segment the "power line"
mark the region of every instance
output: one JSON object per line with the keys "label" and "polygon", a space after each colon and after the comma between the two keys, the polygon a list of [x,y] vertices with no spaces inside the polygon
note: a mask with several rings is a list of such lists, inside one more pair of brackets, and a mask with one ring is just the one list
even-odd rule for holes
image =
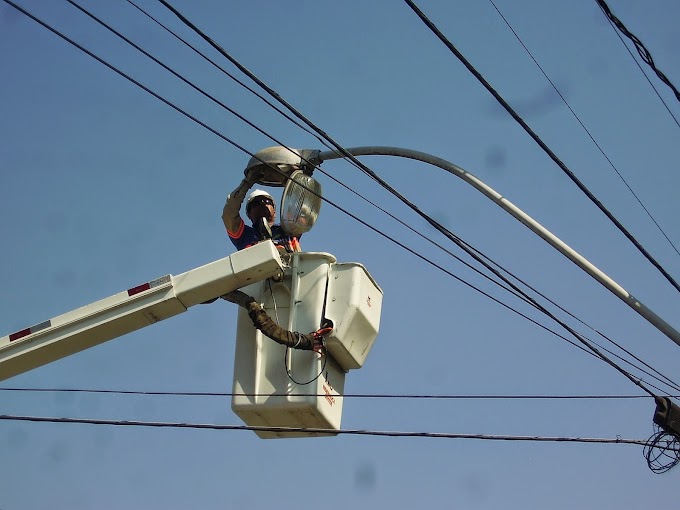
{"label": "power line", "polygon": [[593,143],[604,157],[615,172],[642,208],[676,253],[680,256],[680,252],[638,196],[602,148],[560,91],[522,40],[493,0],[489,0],[491,4],[529,56],[555,91],[559,96],[565,105],[584,130]]}
{"label": "power line", "polygon": [[626,27],[612,12],[607,3],[603,0],[596,0],[596,1],[606,16],[615,26],[621,32],[632,41],[638,53],[644,62],[652,69],[662,82],[666,84],[673,92],[677,100],[680,101],[680,92],[670,81],[662,71],[657,68],[651,54],[644,45],[639,38],[629,31]]}
{"label": "power line", "polygon": [[[212,60],[206,56],[188,42],[155,18],[142,8],[137,5],[131,0],[126,0],[132,5],[141,12],[196,53],[238,84],[249,91],[298,127],[313,136],[323,145],[330,148],[329,144],[321,137],[288,115],[256,91],[224,69]],[[469,264],[430,238],[426,236],[374,202],[370,200],[325,171],[321,168],[305,160],[310,166],[314,166],[316,170],[379,210],[403,226],[448,254],[485,278],[500,286],[521,299],[524,299],[512,290],[505,287]],[[288,148],[281,142],[264,133],[268,137],[293,153],[292,149]]]}
{"label": "power line", "polygon": [[[2,0],[56,35],[74,46],[143,90],[209,131],[251,157],[258,159],[256,155],[231,139],[171,102],[122,71],[60,32],[10,0]],[[407,246],[389,236],[325,197],[320,197],[327,203],[384,238],[390,241],[428,263],[476,290],[497,302],[495,298],[466,282],[441,266],[426,258]],[[503,307],[508,305],[499,302]],[[274,170],[281,172],[275,168]]]}
{"label": "power line", "polygon": [[[527,124],[477,70],[418,7],[412,0],[404,0],[409,7],[414,11],[423,22],[493,96],[557,165],[577,186],[629,240],[640,252],[666,279],[680,293],[680,286],[673,278],[636,239],[593,194]],[[165,0],[160,0],[165,3]]]}
{"label": "power line", "polygon": [[[376,435],[387,435],[429,437],[470,438],[504,440],[530,440],[553,441],[603,442],[614,442],[619,443],[629,441],[618,438],[614,440],[603,440],[599,438],[567,438],[519,436],[491,436],[456,434],[438,434],[427,432],[388,432],[352,430],[347,430],[342,433],[354,433]],[[87,420],[63,418],[21,417],[4,415],[1,419],[10,419],[30,421],[41,421],[102,424],[120,425],[155,426],[160,427],[175,426],[197,428],[215,428],[215,425],[189,424],[176,424],[157,422],[131,422],[99,420]],[[294,432],[301,431],[315,433],[328,434],[328,430],[320,429],[285,429],[277,427],[248,427],[238,426],[237,429],[258,430],[275,430],[283,432]],[[628,374],[615,365],[609,362],[611,364],[625,375]],[[231,426],[217,426],[222,427],[236,428]],[[603,360],[608,361],[607,359],[600,355]],[[638,381],[637,385],[644,389]],[[332,434],[339,433],[333,430]],[[639,441],[634,444],[641,444]],[[590,349],[596,352],[598,350]]]}
{"label": "power line", "polygon": [[[432,226],[487,269],[511,288],[513,294],[519,293],[524,301],[557,323],[575,337],[577,341],[587,348],[582,348],[572,341],[522,314],[524,318],[536,324],[571,344],[589,352],[609,364],[645,391],[649,392],[630,373],[624,370],[600,352],[594,345],[601,349],[600,345],[592,341],[583,335],[578,333],[518,287],[491,265],[492,263],[529,288],[532,288],[516,276],[503,268],[488,257],[471,246],[438,222],[422,211],[405,197],[376,174],[369,168],[362,164],[362,169],[373,179],[424,219]],[[637,368],[655,379],[661,380],[642,369]],[[649,384],[655,389],[662,391],[659,387]],[[622,359],[619,355],[613,354],[617,358]],[[661,374],[667,381],[671,380]],[[612,353],[608,350],[604,349],[607,353]],[[501,285],[506,291],[508,289]],[[661,381],[664,385],[668,383]],[[620,348],[618,344],[612,342]],[[627,364],[632,364],[625,360]]]}
{"label": "power line", "polygon": [[[186,117],[195,122],[238,149],[256,159],[255,154],[235,142],[153,91],[122,71],[93,53],[36,17],[10,0],[4,1],[77,48],[87,54],[132,83],[161,101]],[[406,245],[389,236],[325,197],[321,197],[323,200],[382,237],[390,241],[429,264],[445,273],[467,286],[479,292],[492,300],[542,327],[543,326],[482,290],[469,283],[443,267],[420,254]]]}
{"label": "power line", "polygon": [[[531,306],[535,306],[535,304],[523,294],[507,286],[500,283],[471,265],[437,243],[425,236],[390,213],[376,204],[364,197],[356,191],[351,189],[343,183],[331,176],[315,165],[314,165],[317,169],[339,184],[350,190],[355,194],[383,212],[404,226],[430,242],[441,249],[460,262],[483,277],[491,281],[495,284],[519,298],[523,300]],[[83,11],[98,22],[110,30],[130,44],[161,65],[167,70],[187,83],[197,90],[211,99],[219,105],[224,107],[231,113],[235,113],[230,109],[204,92],[199,88],[184,78],[180,76],[166,65],[160,62],[126,38],[121,35],[110,27],[83,9],[79,7]],[[366,172],[375,180],[376,180],[393,194],[397,196],[419,214],[432,223],[431,219],[414,206],[383,181],[377,177],[375,173],[362,164],[360,166],[358,161],[353,161],[353,164]],[[328,138],[334,144],[339,147],[333,140],[328,137],[328,135],[322,132],[305,117],[298,113],[295,114],[307,124],[311,126],[323,136]],[[663,377],[666,377],[661,374],[615,342],[602,335],[602,336],[621,349],[656,372]],[[249,87],[238,80],[228,73],[226,74],[230,77],[238,82],[241,85],[261,98],[271,106],[280,112],[280,110],[267,101]],[[177,15],[195,31],[198,31],[199,35],[205,39],[207,37],[196,27],[174,10],[172,11]],[[284,144],[259,128],[252,123],[246,120],[248,124],[256,128],[260,132],[264,134],[278,144],[283,146]],[[177,36],[165,26],[161,24],[152,17],[129,0],[127,1],[131,3],[147,16],[173,35]],[[514,278],[530,288],[527,284],[517,277],[494,262],[491,261]],[[457,241],[463,242],[467,246],[471,248],[476,252],[488,259],[486,256],[466,243],[456,236]],[[183,39],[179,38],[179,39],[195,51],[199,53],[199,55],[204,56]],[[276,94],[275,97],[281,101],[290,109],[292,109],[292,107]],[[604,350],[627,363],[631,364],[619,356],[606,349]],[[657,377],[642,369],[635,367],[654,378],[655,379],[661,381]],[[248,74],[252,78],[251,73],[242,65],[240,69]],[[229,56],[231,62],[235,62],[237,61]],[[221,53],[226,54],[223,49],[219,48]],[[241,119],[243,119],[242,115],[235,114]],[[300,126],[298,122],[292,121],[298,126]],[[577,345],[562,337],[560,337],[575,345]],[[675,385],[674,389],[678,389],[678,385]],[[211,61],[209,61],[216,66],[218,65]],[[547,329],[555,334],[558,334],[549,329]],[[594,344],[596,345],[601,348],[600,344]],[[441,231],[441,228],[437,227],[436,228]],[[72,3],[72,0],[66,0]],[[223,68],[218,66],[219,70]],[[660,388],[655,386],[656,390]],[[212,41],[209,37],[207,40]],[[308,160],[307,164],[311,164]],[[669,381],[671,379],[664,378]],[[289,119],[291,119],[287,116],[285,117]],[[212,45],[215,46],[216,42]],[[309,132],[306,128],[305,131]],[[660,382],[667,384],[663,381]],[[321,139],[318,136],[317,139]],[[272,93],[268,90],[270,94]],[[551,303],[555,303],[551,301]]]}
{"label": "power line", "polygon": [[[654,397],[647,395],[515,395],[449,394],[392,394],[370,393],[355,394],[350,393],[339,395],[343,398],[374,399],[402,399],[425,400],[616,400],[649,399]],[[138,396],[169,396],[192,397],[258,397],[262,396],[283,397],[290,396],[290,393],[268,393],[264,394],[256,393],[210,392],[150,391],[59,388],[0,387],[0,392],[70,393],[91,394],[133,395]],[[326,394],[308,395],[307,396],[325,397]],[[674,398],[680,398],[680,395],[670,395]]]}
{"label": "power line", "polygon": [[305,433],[330,436],[335,435],[351,435],[445,439],[470,439],[500,441],[529,442],[559,442],[601,444],[623,444],[643,446],[647,444],[647,440],[620,438],[602,438],[539,436],[524,436],[448,433],[409,431],[383,431],[359,429],[346,429],[332,430],[320,428],[290,427],[256,426],[217,424],[183,423],[179,422],[155,422],[73,418],[40,417],[34,416],[0,415],[0,421],[22,421],[40,423],[60,423],[161,428],[180,428],[187,429],[220,430],[289,433]]}
{"label": "power line", "polygon": [[[327,140],[369,175],[423,217],[440,231],[456,242],[455,236],[431,219],[382,180],[374,172],[357,160],[336,142],[288,103],[279,95],[230,55],[218,44],[209,37],[165,0],[158,0],[172,12],[185,24],[215,48],[241,71],[254,81],[269,94],[276,99],[295,115]],[[561,321],[560,324],[574,334],[579,341],[586,344],[590,350],[595,349]],[[517,291],[520,291],[501,275],[487,265],[485,266]],[[555,320],[560,321],[543,308],[538,308],[536,302],[530,298],[532,305]],[[619,370],[626,376],[630,375],[605,357],[606,361]],[[640,382],[630,378],[636,385]],[[598,357],[603,355],[598,352]],[[468,251],[471,256],[476,257]],[[465,248],[459,244],[460,247]]]}
{"label": "power line", "polygon": [[[642,384],[640,380],[635,378],[628,372],[624,370],[596,348],[582,335],[577,332],[514,284],[486,261],[483,257],[479,255],[464,242],[448,229],[422,211],[369,168],[362,164],[362,169],[372,178],[424,219],[437,230],[448,238],[462,249],[470,256],[515,290],[525,296],[535,308],[556,322],[571,334],[591,352],[618,371],[632,382],[649,394],[654,394]],[[351,155],[347,150],[343,148],[344,152]],[[657,391],[659,387],[653,386]],[[564,339],[562,335],[557,336]]]}
{"label": "power line", "polygon": [[[285,147],[283,142],[273,137],[268,133],[231,108],[208,93],[133,42],[129,39],[96,16],[72,0],[65,0],[99,24],[136,49],[182,81],[204,96],[276,143]],[[315,167],[319,171],[377,208],[410,230],[431,242],[468,267],[482,276],[499,285],[499,283],[472,266],[451,252],[422,234],[384,209],[375,204],[337,179],[331,176],[319,167]],[[321,142],[322,139],[283,112],[251,88],[225,71],[210,59],[207,60],[212,63],[242,86],[265,101],[270,106],[283,115],[297,126],[313,135]],[[173,35],[179,37],[129,0],[127,1],[134,6]],[[525,299],[520,295],[501,285],[501,286],[521,299]],[[194,49],[188,42],[180,38],[185,44]],[[199,55],[207,58],[196,50]],[[289,151],[293,152],[291,148],[286,147]]]}
{"label": "power line", "polygon": [[86,15],[140,52],[177,78],[210,100],[253,128],[261,134],[263,134],[276,143],[283,145],[283,143],[275,138],[245,117],[198,86],[149,53],[138,45],[90,12],[72,0],[65,0]]}
{"label": "power line", "polygon": [[633,54],[621,35],[614,25],[612,21],[608,19],[610,25],[621,43],[643,76],[665,108],[674,121],[677,126],[680,127],[680,122],[674,114],[649,77]]}
{"label": "power line", "polygon": [[153,96],[175,110],[203,127],[241,151],[254,157],[254,155],[246,149],[198,119],[161,96],[130,76],[104,60],[95,54],[49,25],[38,18],[11,0],[4,0],[5,2],[53,33],[85,53],[119,75]]}
{"label": "power line", "polygon": [[[618,359],[650,376],[663,384],[667,384],[675,390],[680,390],[680,386],[630,351],[600,331],[585,322],[508,270],[462,239],[458,238],[465,246],[520,283],[535,293],[615,346],[658,375],[658,377],[643,369],[590,339],[588,340]],[[506,285],[479,270],[443,246],[409,225],[380,206],[346,185],[321,169],[317,167],[322,173],[385,214],[403,226],[441,250],[481,276],[530,305],[534,306],[530,299]],[[545,328],[550,332],[589,354],[594,354],[551,329]]]}
{"label": "power line", "polygon": [[680,385],[661,373],[636,355],[611,338],[573,314],[538,290],[506,269],[477,249],[461,239],[460,241],[468,248],[506,274],[567,315],[592,331],[627,354],[665,380],[663,381],[645,370],[634,365],[625,359],[590,339],[584,335],[584,337],[597,346],[625,363],[637,368],[658,381],[668,385],[674,389],[680,390]]}
{"label": "power line", "polygon": [[[209,62],[214,66],[225,74],[237,83],[248,90],[262,100],[276,111],[292,122],[299,127],[308,133],[312,134],[315,138],[328,147],[325,141],[314,133],[286,114],[274,105],[261,95],[255,91],[250,87],[241,81],[236,78],[203,54],[188,42],[184,39],[179,36],[178,35],[156,19],[143,9],[135,4],[132,0],[127,0],[128,2],[157,24],[176,38],[182,42],[200,56]],[[329,174],[323,171],[321,168],[317,167],[317,169],[336,182],[380,210],[398,222],[418,235],[436,246],[444,251],[484,277],[489,279],[489,277],[467,263],[440,245],[408,225],[390,213],[373,202],[364,197],[360,194],[354,190],[350,188]],[[661,231],[671,245],[675,250],[675,247],[665,233],[640,201],[633,191],[627,183],[620,174],[619,175],[621,178],[628,187],[643,208]],[[600,147],[601,151],[613,167],[617,174],[619,173],[616,168],[606,155]],[[501,285],[502,288],[504,288],[513,294],[517,296],[515,292]],[[173,9],[170,9],[177,15],[182,19],[181,15]],[[276,140],[269,136],[269,138],[273,140],[282,145],[282,143]],[[591,135],[582,123],[581,124],[589,135]],[[580,123],[580,120],[572,110],[577,119]],[[542,71],[543,71],[537,61],[536,63]],[[497,281],[490,280],[499,285],[500,285]],[[501,13],[499,10],[499,14],[505,19]],[[524,47],[524,45],[520,38],[520,42]],[[552,81],[546,76],[546,78],[552,83]],[[593,138],[593,142],[599,147]],[[613,343],[619,347],[616,343],[608,339]],[[567,104],[565,99],[565,102],[570,109],[572,108]],[[169,4],[165,4],[166,6],[170,8]],[[247,74],[252,78],[249,72]],[[522,297],[518,296],[520,299],[524,299]],[[189,20],[183,19],[187,22]],[[529,51],[530,56],[532,56]],[[556,89],[558,93],[560,92]],[[512,30],[512,27],[509,28]],[[591,137],[592,140],[592,134]],[[515,34],[519,38],[519,37]]]}
{"label": "power line", "polygon": [[[282,142],[274,138],[233,110],[211,96],[164,64],[102,21],[71,0],[66,0],[70,3],[137,49],[196,90],[233,114],[278,144],[285,147]],[[400,224],[444,251],[483,277],[500,286],[517,297],[528,302],[524,297],[494,280],[454,254],[387,211],[324,171],[319,167],[315,168],[322,173],[392,218]],[[283,115],[297,126],[316,137],[324,145],[328,146],[322,139],[283,112],[255,91],[216,64],[197,50],[190,44],[135,4],[130,0],[126,0],[131,4],[202,57],[207,60],[239,84],[264,101],[271,107]]]}
{"label": "power line", "polygon": [[[104,65],[143,90],[158,99],[178,112],[203,127],[241,151],[256,159],[257,156],[218,131],[169,101],[106,61],[96,55],[16,4],[11,0],[3,0],[7,3],[66,41]],[[551,332],[553,331],[544,326],[486,292],[468,282],[404,244],[398,241],[325,197],[321,197],[324,201],[382,237],[388,240],[425,262],[436,268],[495,302],[543,328]]]}
{"label": "power line", "polygon": [[[179,79],[259,132],[278,144],[285,147],[283,142],[275,138],[234,110],[208,93],[149,53],[87,10],[72,0],[65,0],[78,9],[96,22],[139,51]],[[325,145],[324,141],[314,133],[283,112],[261,95],[210,60],[192,46],[131,1],[126,0],[147,16],[215,66],[239,84],[264,101],[271,107],[280,113],[297,126],[316,137],[319,141]],[[440,248],[472,270],[496,284],[498,283],[454,254],[416,230],[384,209],[369,200],[317,166],[317,170],[363,199],[404,226]],[[501,286],[521,299],[520,295],[501,285]],[[291,148],[286,147],[289,151],[293,152]]]}
{"label": "power line", "polygon": [[[188,117],[197,122],[244,152],[254,157],[254,155],[228,138],[209,127],[194,117],[188,114],[183,110],[171,103],[119,70],[104,61],[54,29],[50,27],[25,11],[25,10],[17,8],[21,11],[58,35],[107,66],[154,96]],[[419,257],[423,260],[433,265],[463,283],[480,292],[494,301],[511,310],[530,321],[566,340],[573,345],[577,345],[548,328],[511,307],[471,284],[463,280],[447,270],[415,252],[401,243],[391,238],[327,199],[323,199],[329,203],[351,217],[383,236]],[[531,304],[544,313],[558,322],[575,336],[577,340],[585,345],[596,355],[614,367],[636,384],[646,391],[640,380],[632,377],[632,375],[622,369],[615,364],[582,338],[583,337],[575,332],[544,309],[539,307],[533,300],[524,294],[529,299]],[[441,232],[446,234],[449,238],[455,241],[459,239],[451,233],[422,212],[416,207],[392,188],[367,167],[351,156],[355,163],[360,165],[362,169],[392,193],[397,195],[403,201],[427,220]],[[113,30],[102,22],[98,20],[81,8],[79,9],[102,24],[131,44],[132,43]],[[173,72],[175,75],[201,92],[205,95],[208,95],[184,78]],[[309,125],[318,131],[318,129],[299,113],[295,114],[299,116]],[[148,53],[144,52],[148,56],[168,70],[172,72],[172,70],[149,55]],[[347,151],[329,138],[332,143],[346,153]],[[218,102],[222,106],[232,113],[236,113],[223,104]],[[519,291],[515,286],[506,279],[503,280]],[[656,389],[661,391],[657,386],[649,385]],[[6,2],[16,7],[13,3],[7,0]],[[503,278],[501,274],[495,273],[498,277]],[[133,44],[138,50],[143,51],[140,48]],[[329,136],[322,132],[322,136]],[[487,265],[487,269],[494,270]],[[242,116],[238,116],[243,120],[245,120]],[[248,122],[252,126],[256,127],[252,123]],[[213,99],[212,96],[207,96]],[[73,5],[78,6],[72,2]],[[653,377],[658,380],[654,375]],[[615,357],[620,358],[620,356]]]}
{"label": "power line", "polygon": [[[254,157],[254,155],[228,138],[208,126],[175,105],[171,103],[119,70],[60,33],[39,20],[22,9],[18,9],[69,42],[129,80],[133,83],[188,117],[197,122],[244,152]],[[567,339],[515,309],[478,288],[416,252],[371,226],[329,200],[325,199],[327,202],[388,239],[414,254],[423,260],[433,265],[468,286],[480,292],[494,301],[511,310],[530,321],[566,340],[573,345],[576,345]],[[563,323],[543,309],[538,307],[533,300],[524,294],[527,298],[531,300],[530,304],[537,307],[541,311],[558,322],[575,336],[579,341],[585,345],[599,357],[614,367],[636,384],[642,388],[645,389],[640,380],[633,378],[630,374],[619,367],[593,347],[580,336]],[[397,192],[375,174],[372,170],[361,164],[362,169],[383,185],[387,189],[398,196],[413,209],[424,217],[437,228],[442,232],[446,234],[453,240],[457,240],[458,238],[426,215]],[[205,95],[207,94],[184,78],[173,72],[178,77]],[[121,37],[119,34],[87,12],[80,8],[84,12],[94,19],[108,28]],[[168,70],[173,71],[166,66],[155,59],[154,60]],[[236,113],[224,105],[218,102],[222,106],[232,113]],[[142,50],[127,39],[123,38],[127,42],[134,45],[137,49]],[[16,7],[11,1],[5,0],[8,3]],[[302,117],[305,122],[311,125],[308,120]],[[153,59],[148,53],[144,52],[144,54]],[[657,386],[650,385],[654,388],[660,390]],[[503,279],[503,275],[495,274]],[[255,126],[252,123],[248,122],[251,126]],[[504,280],[512,286],[512,284],[506,280]],[[242,116],[236,114],[243,120]],[[214,100],[212,96],[207,96]],[[519,291],[517,287],[513,287]],[[73,5],[78,6],[72,2]]]}
{"label": "power line", "polygon": [[[655,373],[660,377],[664,379],[664,381],[638,367],[635,367],[659,381],[675,389],[680,390],[680,385],[655,369],[643,360],[611,338],[592,326],[585,322],[533,287],[524,281],[519,279],[514,275],[506,270],[491,259],[486,259],[491,263],[526,287],[569,316],[588,328],[592,331],[618,348]],[[633,364],[606,348],[590,339],[590,341],[610,354],[616,357],[622,361],[633,366]],[[487,258],[482,252],[476,252],[481,256]],[[469,246],[471,249],[476,251],[475,247]]]}
{"label": "power line", "polygon": [[278,113],[299,128],[311,135],[323,145],[329,147],[324,140],[311,130],[293,118],[251,87],[237,78],[204,54],[186,40],[173,31],[131,0],[125,0],[130,4],[147,17],[189,48],[196,54],[206,61],[233,81],[253,94]]}
{"label": "power line", "polygon": [[[186,25],[218,51],[242,72],[283,105],[297,117],[332,144],[344,157],[349,159],[380,184],[427,221],[438,230],[465,250],[464,245],[458,243],[455,235],[421,211],[413,204],[389,185],[369,168],[358,160],[343,147],[286,101],[278,94],[233,57],[223,48],[165,0],[158,0],[165,6]],[[611,360],[562,321],[528,296],[526,295],[539,310],[555,321],[572,334],[576,339],[608,364],[650,395],[654,394],[634,377]],[[493,268],[486,264],[468,250],[470,255],[511,286],[517,291],[522,292]],[[410,0],[406,0],[416,11],[420,12]],[[549,150],[538,137],[535,138]],[[671,279],[679,291],[680,287]],[[427,22],[431,25],[428,19],[424,18]],[[509,306],[501,302],[502,306]],[[500,302],[492,297],[495,302]]]}

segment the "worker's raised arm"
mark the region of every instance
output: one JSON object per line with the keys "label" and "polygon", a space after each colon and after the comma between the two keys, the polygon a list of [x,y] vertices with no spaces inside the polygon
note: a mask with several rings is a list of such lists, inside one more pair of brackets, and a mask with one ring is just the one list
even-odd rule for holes
{"label": "worker's raised arm", "polygon": [[244,178],[235,190],[228,195],[226,202],[223,208],[222,217],[223,222],[226,229],[229,233],[235,234],[238,230],[243,220],[240,215],[240,209],[246,194],[253,184],[248,178]]}
{"label": "worker's raised arm", "polygon": [[234,191],[228,195],[222,214],[222,219],[228,233],[236,234],[241,226],[242,219],[240,215],[240,209],[247,192],[262,176],[262,171],[255,168],[250,170],[246,176]]}

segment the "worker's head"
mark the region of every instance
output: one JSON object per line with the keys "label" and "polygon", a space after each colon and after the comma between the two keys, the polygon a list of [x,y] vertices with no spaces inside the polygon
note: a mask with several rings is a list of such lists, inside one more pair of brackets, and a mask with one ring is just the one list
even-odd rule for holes
{"label": "worker's head", "polygon": [[266,218],[269,224],[273,224],[276,216],[275,205],[273,197],[265,191],[257,189],[249,194],[246,205],[246,213],[248,217],[254,225],[260,218]]}

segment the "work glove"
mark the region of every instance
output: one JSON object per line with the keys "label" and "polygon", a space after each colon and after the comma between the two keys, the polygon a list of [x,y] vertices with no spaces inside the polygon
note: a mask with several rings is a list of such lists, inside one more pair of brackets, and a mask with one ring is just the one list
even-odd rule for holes
{"label": "work glove", "polygon": [[259,182],[260,179],[264,176],[265,172],[259,165],[248,170],[247,174],[245,179],[251,186]]}

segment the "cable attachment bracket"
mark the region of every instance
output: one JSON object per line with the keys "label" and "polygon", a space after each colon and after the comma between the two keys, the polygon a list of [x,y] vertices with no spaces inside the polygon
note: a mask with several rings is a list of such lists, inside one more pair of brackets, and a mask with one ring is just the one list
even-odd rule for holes
{"label": "cable attachment bracket", "polygon": [[311,176],[316,167],[321,164],[322,161],[319,156],[320,154],[320,150],[308,149],[299,150],[301,158],[301,166],[305,174]]}
{"label": "cable attachment bracket", "polygon": [[670,398],[655,396],[656,405],[656,409],[654,414],[653,421],[666,432],[675,435],[680,441],[680,406],[679,406],[672,402]]}
{"label": "cable attachment bracket", "polygon": [[644,447],[643,454],[647,461],[648,466],[652,472],[659,474],[667,472],[680,462],[680,407],[673,403],[670,398],[654,396],[657,406],[653,418],[654,424],[658,427],[655,433],[649,438]]}

